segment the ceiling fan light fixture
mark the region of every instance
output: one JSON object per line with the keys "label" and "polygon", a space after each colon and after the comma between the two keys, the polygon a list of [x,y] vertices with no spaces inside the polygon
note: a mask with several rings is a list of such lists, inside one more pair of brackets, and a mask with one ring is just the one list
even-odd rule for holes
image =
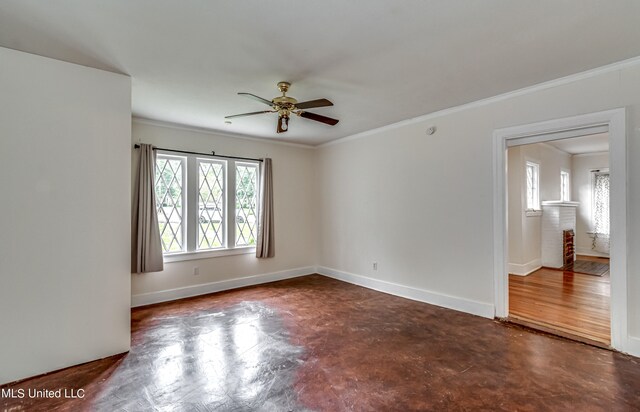
{"label": "ceiling fan light fixture", "polygon": [[288,129],[289,116],[282,116],[282,115],[278,117],[277,129],[277,133],[282,133],[287,131]]}

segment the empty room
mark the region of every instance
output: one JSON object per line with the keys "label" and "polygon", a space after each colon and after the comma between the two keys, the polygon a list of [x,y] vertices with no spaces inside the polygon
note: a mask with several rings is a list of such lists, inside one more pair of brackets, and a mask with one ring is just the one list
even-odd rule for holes
{"label": "empty room", "polygon": [[0,382],[0,411],[257,411],[640,410],[640,135],[640,2],[635,0],[443,1],[295,2],[291,1],[7,0],[0,2]]}

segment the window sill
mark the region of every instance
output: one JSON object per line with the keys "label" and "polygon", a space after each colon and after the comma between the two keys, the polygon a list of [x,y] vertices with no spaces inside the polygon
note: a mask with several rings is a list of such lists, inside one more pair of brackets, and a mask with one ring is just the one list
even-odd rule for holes
{"label": "window sill", "polygon": [[525,210],[525,216],[528,217],[538,217],[542,215],[542,210]]}
{"label": "window sill", "polygon": [[248,254],[255,253],[256,249],[253,245],[252,247],[239,247],[232,249],[226,249],[179,253],[164,255],[162,260],[166,263],[213,258],[235,255]]}

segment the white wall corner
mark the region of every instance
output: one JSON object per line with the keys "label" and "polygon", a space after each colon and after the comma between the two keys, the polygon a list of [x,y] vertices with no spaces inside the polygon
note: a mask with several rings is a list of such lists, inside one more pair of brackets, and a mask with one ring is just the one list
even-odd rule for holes
{"label": "white wall corner", "polygon": [[320,266],[316,268],[318,273],[328,277],[389,294],[413,300],[438,306],[463,312],[487,318],[493,319],[495,315],[495,309],[493,304],[475,301],[443,294],[440,293],[389,282],[325,267]]}
{"label": "white wall corner", "polygon": [[640,338],[638,337],[629,336],[627,340],[627,343],[623,349],[623,352],[636,357],[640,357]]}
{"label": "white wall corner", "polygon": [[521,276],[526,276],[534,272],[542,267],[541,261],[542,260],[538,258],[524,264],[509,263],[508,266],[509,274]]}
{"label": "white wall corner", "polygon": [[233,289],[303,276],[316,273],[315,267],[310,266],[275,272],[255,275],[250,276],[194,285],[172,289],[133,295],[131,299],[131,307],[136,307],[202,295]]}

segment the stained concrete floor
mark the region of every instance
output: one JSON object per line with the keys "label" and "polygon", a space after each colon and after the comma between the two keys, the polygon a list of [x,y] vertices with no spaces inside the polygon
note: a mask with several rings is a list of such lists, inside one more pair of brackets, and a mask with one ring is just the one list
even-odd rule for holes
{"label": "stained concrete floor", "polygon": [[619,411],[640,410],[640,368],[639,359],[486,319],[369,290],[318,275],[309,276],[136,309],[132,313],[132,348],[128,354],[96,361],[5,387],[5,389],[63,389],[84,390],[84,399],[0,398],[0,410],[7,411],[328,411],[361,411],[486,410],[495,411],[594,410]]}

